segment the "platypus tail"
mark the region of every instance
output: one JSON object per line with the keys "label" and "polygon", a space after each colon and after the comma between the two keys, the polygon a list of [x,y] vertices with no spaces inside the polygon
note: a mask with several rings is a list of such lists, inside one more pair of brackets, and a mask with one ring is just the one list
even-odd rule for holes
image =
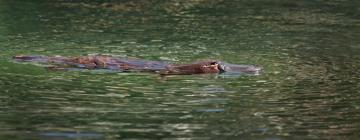
{"label": "platypus tail", "polygon": [[12,58],[16,61],[27,62],[47,62],[49,59],[50,58],[45,56],[31,55],[17,55]]}
{"label": "platypus tail", "polygon": [[71,58],[64,57],[60,56],[56,56],[52,57],[37,55],[17,55],[13,57],[14,60],[20,62],[33,62],[37,63],[56,64],[70,64],[71,60]]}

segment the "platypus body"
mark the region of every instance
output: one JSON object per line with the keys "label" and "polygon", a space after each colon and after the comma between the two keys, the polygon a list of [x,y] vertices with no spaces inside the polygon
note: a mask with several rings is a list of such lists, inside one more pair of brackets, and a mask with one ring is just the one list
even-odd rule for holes
{"label": "platypus body", "polygon": [[14,60],[22,62],[33,62],[46,64],[51,66],[49,68],[54,70],[59,69],[75,68],[88,69],[108,69],[120,71],[125,72],[137,71],[138,72],[152,72],[161,74],[165,75],[188,74],[194,74],[217,73],[230,72],[235,73],[257,74],[261,69],[261,68],[251,65],[241,65],[229,64],[218,61],[211,60],[205,61],[196,62],[188,64],[171,64],[166,62],[158,61],[145,60],[133,58],[125,58],[108,56],[98,55],[71,57],[53,56],[55,57],[41,56],[33,56],[17,55],[19,56],[14,56]]}

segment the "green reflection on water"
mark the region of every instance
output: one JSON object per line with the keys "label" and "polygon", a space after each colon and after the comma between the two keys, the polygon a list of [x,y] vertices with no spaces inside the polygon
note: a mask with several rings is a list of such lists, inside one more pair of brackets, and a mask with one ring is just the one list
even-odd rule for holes
{"label": "green reflection on water", "polygon": [[[139,138],[166,139],[186,138],[199,139],[315,139],[357,139],[359,128],[359,47],[359,2],[348,0],[285,1],[281,0],[269,1],[263,0],[241,1],[205,0],[177,1],[145,0],[141,1],[77,2],[39,0],[35,1],[1,0],[0,5],[0,124],[0,139],[31,139],[90,139]],[[17,54],[58,55],[69,56],[86,55],[95,53],[137,57],[153,60],[161,60],[182,63],[205,59],[217,59],[236,64],[254,64],[262,66],[264,70],[261,75],[251,76],[197,75],[162,77],[155,74],[139,73],[121,73],[94,71],[50,72],[37,65],[13,63],[11,57]]]}

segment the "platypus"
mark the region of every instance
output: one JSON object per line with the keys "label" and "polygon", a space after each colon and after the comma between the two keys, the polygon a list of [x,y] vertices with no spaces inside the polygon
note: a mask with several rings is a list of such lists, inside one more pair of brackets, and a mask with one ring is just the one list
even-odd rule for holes
{"label": "platypus", "polygon": [[99,55],[94,55],[73,57],[53,56],[44,56],[22,55],[14,56],[14,60],[22,62],[35,62],[50,65],[49,69],[55,70],[72,68],[89,69],[108,69],[115,70],[123,72],[149,72],[158,73],[162,75],[200,74],[213,73],[221,73],[225,72],[240,73],[254,74],[259,72],[261,68],[256,66],[250,65],[242,65],[228,64],[220,61],[210,60],[197,62],[186,64],[172,64],[167,62],[146,60],[134,58],[126,58],[109,56]]}

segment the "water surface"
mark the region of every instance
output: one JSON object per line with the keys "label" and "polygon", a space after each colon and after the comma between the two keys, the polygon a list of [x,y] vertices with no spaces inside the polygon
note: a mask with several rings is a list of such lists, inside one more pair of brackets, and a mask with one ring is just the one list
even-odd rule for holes
{"label": "water surface", "polygon": [[[42,0],[32,1],[10,0],[0,0],[0,139],[167,139],[259,139],[263,140],[308,139],[358,139],[360,130],[360,79],[359,75],[360,61],[360,2],[351,0],[337,0],[291,1],[281,0],[269,1],[265,0],[237,1],[214,0],[168,1],[154,0],[111,2],[75,2]],[[93,54],[108,54],[118,56],[129,56],[152,60],[160,60],[178,63],[192,62],[201,59],[216,59],[235,64],[254,64],[262,66],[265,70],[259,75],[187,75],[163,77],[148,73],[121,73],[101,71],[80,71],[58,72],[48,71],[39,65],[15,63],[11,61],[11,57],[18,54],[75,56]]]}

